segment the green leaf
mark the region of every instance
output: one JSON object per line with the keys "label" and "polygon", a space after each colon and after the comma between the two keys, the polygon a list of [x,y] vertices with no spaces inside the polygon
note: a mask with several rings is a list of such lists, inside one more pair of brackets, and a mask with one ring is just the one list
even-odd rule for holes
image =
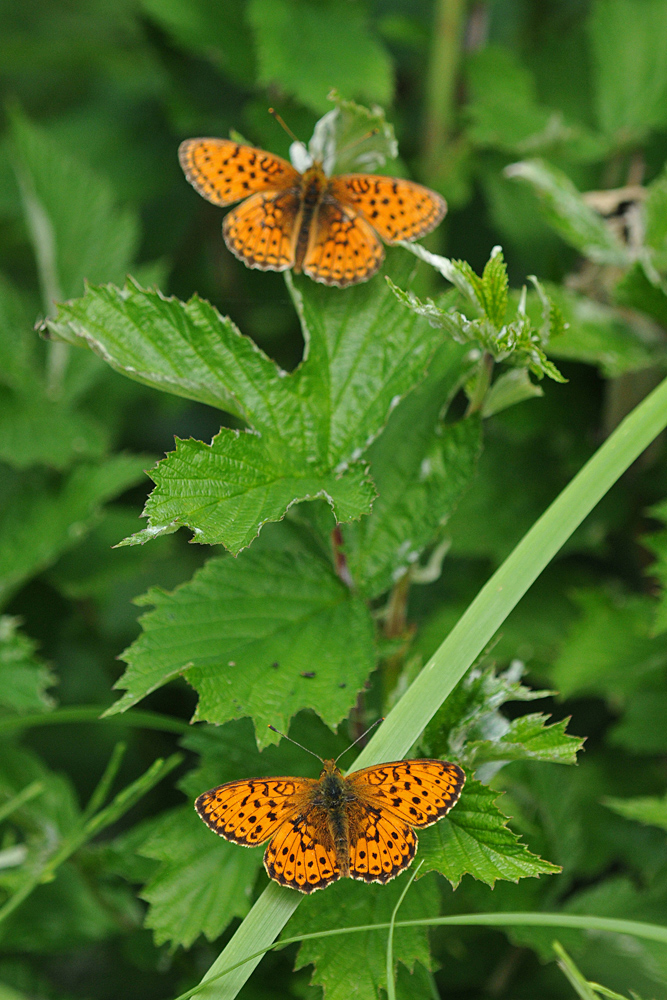
{"label": "green leaf", "polygon": [[[615,303],[644,313],[656,320],[661,326],[667,325],[667,295],[661,285],[657,285],[647,277],[645,261],[637,261],[627,272],[615,286],[613,290],[613,296]],[[640,327],[637,331],[640,335],[643,331],[649,344],[660,359],[664,349],[660,339],[655,347],[653,343],[655,330],[648,324],[644,324],[644,330]]]}
{"label": "green leaf", "polygon": [[320,162],[327,175],[357,171],[374,173],[385,165],[388,160],[395,160],[398,154],[398,148],[393,128],[386,120],[384,112],[377,106],[370,110],[351,101],[342,99],[335,91],[328,96],[337,106],[328,112],[316,123],[312,137],[308,145],[308,150],[313,160]]}
{"label": "green leaf", "polygon": [[[665,350],[660,338],[644,323],[640,325],[610,306],[596,301],[588,296],[578,295],[561,288],[550,287],[549,292],[567,324],[567,328],[549,342],[548,353],[551,357],[596,365],[604,377],[613,378],[624,373],[652,367],[664,357]],[[630,270],[625,280],[634,272]],[[665,304],[667,318],[667,297]],[[656,294],[663,294],[656,289]]]}
{"label": "green leaf", "polygon": [[156,537],[161,529],[169,532],[184,524],[191,528],[197,542],[223,545],[235,555],[250,544],[265,523],[280,520],[295,502],[323,498],[328,502],[338,523],[356,519],[370,512],[376,490],[367,475],[366,466],[358,463],[345,474],[319,468],[303,456],[289,449],[282,451],[253,432],[236,431],[223,428],[209,446],[192,439],[185,441],[176,439],[176,449],[149,474],[156,485],[143,510],[151,526],[125,540],[124,544],[139,544]]}
{"label": "green leaf", "polygon": [[[352,997],[362,1000],[381,1000],[386,988],[386,931],[372,930],[351,935],[331,936],[302,942],[297,956],[296,969],[312,963],[315,967],[310,983],[323,987],[327,1000],[347,1000]],[[388,922],[405,884],[406,873],[384,886],[364,885],[346,879],[319,893],[313,894],[292,918],[287,929],[289,936],[341,927]],[[416,962],[429,969],[431,964],[426,927],[402,928],[395,929],[394,942],[395,969],[400,962],[411,971]],[[438,903],[437,886],[432,879],[421,879],[411,886],[399,910],[399,919],[406,920],[423,918],[436,914]]]}
{"label": "green leaf", "polygon": [[465,748],[466,759],[471,759],[476,766],[491,762],[499,762],[503,763],[516,760],[528,759],[565,764],[577,764],[577,752],[582,749],[584,739],[566,734],[566,728],[570,719],[564,719],[550,725],[546,724],[550,716],[536,713],[525,715],[511,721],[505,733],[497,738],[470,742]]}
{"label": "green leaf", "polygon": [[[656,609],[654,629],[656,633],[660,635],[667,632],[667,529],[643,537],[642,543],[657,557],[650,567],[650,575],[658,580],[661,586],[658,604]],[[651,507],[649,512],[652,517],[667,525],[667,499]]]}
{"label": "green leaf", "polygon": [[329,726],[335,727],[348,713],[374,664],[373,624],[365,604],[337,578],[328,562],[299,545],[290,550],[271,550],[260,545],[234,559],[227,557],[212,559],[190,581],[169,594],[154,588],[137,603],[155,605],[141,620],[143,634],[124,654],[129,668],[116,686],[128,689],[108,714],[123,711],[172,679],[182,675],[200,694],[195,718],[219,723],[249,715],[253,718],[260,747],[276,740],[267,725],[272,724],[284,730],[291,717],[305,706],[314,709]]}
{"label": "green leaf", "polygon": [[492,252],[483,272],[479,293],[482,307],[489,321],[495,326],[500,328],[504,322],[508,303],[508,283],[507,268],[505,264],[501,248],[497,246]]}
{"label": "green leaf", "polygon": [[540,386],[532,382],[528,373],[525,368],[514,368],[502,373],[493,383],[485,395],[481,411],[482,417],[487,418],[492,415],[527,399],[543,396],[543,391]]}
{"label": "green leaf", "polygon": [[445,876],[456,889],[465,873],[493,887],[498,878],[517,882],[520,878],[560,872],[560,868],[532,854],[507,825],[507,818],[498,808],[495,803],[499,793],[469,777],[465,785],[459,801],[450,814],[433,826],[419,832],[419,861],[424,860],[424,871],[436,870]]}
{"label": "green leaf", "polygon": [[647,598],[632,596],[614,596],[603,590],[592,589],[575,592],[572,596],[582,615],[570,628],[553,667],[551,680],[564,698],[577,693],[597,693],[604,697],[620,697],[635,690],[645,678],[667,665],[667,636],[652,637],[653,605]]}
{"label": "green leaf", "polygon": [[19,475],[6,468],[0,477],[0,600],[4,601],[26,580],[52,564],[61,553],[77,544],[95,522],[101,505],[142,480],[146,457],[120,454],[97,465],[80,464],[62,481],[54,482],[52,477],[33,471]]}
{"label": "green leaf", "polygon": [[531,185],[540,200],[546,219],[565,241],[595,263],[626,267],[631,263],[628,251],[607,226],[602,218],[587,204],[568,176],[558,169],[541,160],[529,160],[509,165],[504,171],[507,177],[524,181]]}
{"label": "green leaf", "polygon": [[627,700],[623,717],[612,729],[609,738],[613,745],[620,746],[636,754],[667,754],[667,729],[664,724],[667,714],[667,691],[659,689],[639,690],[631,694]]}
{"label": "green leaf", "polygon": [[661,0],[644,0],[638,5],[630,0],[595,0],[590,16],[589,28],[596,74],[595,89],[597,112],[601,128],[621,147],[641,142],[649,131],[667,125],[667,11]]}
{"label": "green leaf", "polygon": [[467,79],[469,87],[469,100],[465,109],[470,122],[467,132],[474,145],[492,148],[515,154],[535,153],[565,144],[600,146],[600,140],[589,134],[579,125],[573,126],[565,122],[561,112],[538,104],[534,76],[511,49],[491,44],[470,54],[467,63]]}
{"label": "green leaf", "polygon": [[201,821],[190,804],[158,817],[148,838],[136,848],[142,856],[162,862],[142,891],[141,896],[150,904],[145,924],[154,931],[156,945],[169,941],[174,946],[189,948],[202,932],[209,941],[215,940],[234,917],[244,917],[250,907],[250,890],[261,867],[263,849],[245,850],[214,835]]}
{"label": "green leaf", "polygon": [[606,797],[602,800],[604,805],[625,818],[648,825],[657,826],[667,831],[667,794],[661,798],[648,796],[623,799],[611,797]]}
{"label": "green leaf", "polygon": [[328,111],[327,96],[333,87],[346,96],[364,99],[384,105],[391,104],[393,89],[391,60],[379,41],[369,31],[365,11],[360,7],[347,9],[343,19],[336,0],[321,0],[316,6],[301,0],[249,0],[247,15],[255,33],[259,71],[259,83],[265,86],[277,86],[278,90],[293,96],[304,105],[320,113]]}
{"label": "green leaf", "polygon": [[82,294],[84,279],[93,282],[123,280],[137,247],[139,233],[135,213],[118,208],[109,184],[59,146],[44,130],[32,124],[21,113],[12,114],[12,137],[18,157],[17,169],[29,231],[40,267],[45,301],[50,307],[55,300]]}
{"label": "green leaf", "polygon": [[378,492],[371,515],[344,529],[345,548],[353,577],[368,596],[374,597],[391,587],[419,557],[427,545],[431,544],[472,479],[481,445],[481,426],[475,417],[444,425],[439,418],[471,364],[465,360],[466,349],[448,341],[439,348],[431,365],[427,379],[394,409],[385,430],[367,452],[372,476]]}
{"label": "green leaf", "polygon": [[0,713],[17,713],[22,714],[48,711],[54,703],[46,691],[56,683],[56,678],[46,665],[42,664],[35,655],[35,644],[30,638],[19,631],[19,619],[8,616],[0,616]]}
{"label": "green leaf", "polygon": [[[323,288],[307,280],[289,281],[301,320],[308,356],[292,374],[285,373],[210,305],[195,297],[186,304],[140,288],[133,282],[122,292],[114,288],[89,289],[83,298],[60,306],[56,319],[46,321],[53,335],[70,342],[87,343],[119,371],[147,384],[222,408],[249,423],[255,434],[222,430],[211,446],[185,441],[154,472],[159,487],[147,507],[150,526],[133,540],[141,542],[187,523],[200,541],[223,542],[235,552],[251,541],[266,520],[279,520],[291,504],[306,498],[326,496],[340,520],[356,518],[369,510],[373,492],[359,458],[386,422],[393,407],[423,376],[440,337],[426,322],[405,311],[379,279],[344,291]],[[407,280],[405,259],[397,270]]]}

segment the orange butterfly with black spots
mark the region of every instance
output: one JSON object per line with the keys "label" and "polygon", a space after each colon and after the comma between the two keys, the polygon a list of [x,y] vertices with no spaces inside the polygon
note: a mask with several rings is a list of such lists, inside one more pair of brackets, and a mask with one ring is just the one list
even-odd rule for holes
{"label": "orange butterfly with black spots", "polygon": [[466,776],[458,765],[434,759],[417,759],[375,765],[343,776],[333,760],[324,760],[319,780],[296,777],[257,778],[229,782],[200,795],[194,804],[198,814],[213,831],[231,841],[250,848],[271,838],[264,855],[264,864],[269,877],[280,884],[307,893],[323,888],[343,877],[384,884],[409,866],[417,850],[416,828],[428,827],[446,815],[458,801]]}
{"label": "orange butterfly with black spots", "polygon": [[355,173],[327,177],[318,161],[302,173],[280,156],[230,140],[213,138],[195,138],[184,141],[179,148],[179,158],[186,177],[199,194],[217,206],[226,207],[245,198],[239,206],[227,214],[223,223],[223,236],[229,250],[251,268],[279,271],[290,269],[304,273],[317,282],[344,287],[370,279],[378,270],[384,257],[383,241],[388,244],[416,240],[431,231],[443,218],[447,206],[442,196],[415,182],[385,176]]}

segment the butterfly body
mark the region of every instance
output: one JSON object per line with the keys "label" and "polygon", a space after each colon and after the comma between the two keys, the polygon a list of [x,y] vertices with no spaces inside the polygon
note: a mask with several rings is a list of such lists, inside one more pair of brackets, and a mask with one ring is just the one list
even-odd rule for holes
{"label": "butterfly body", "polygon": [[370,767],[344,776],[333,760],[325,760],[319,779],[293,778],[262,778],[229,782],[199,796],[194,806],[205,823],[218,834],[243,846],[255,846],[271,838],[263,859],[268,876],[281,884],[308,893],[348,876],[359,880],[384,883],[408,867],[416,854],[417,842],[414,827],[422,828],[437,822],[456,804],[465,780],[464,772],[455,764],[429,759],[394,762]]}
{"label": "butterfly body", "polygon": [[254,147],[222,139],[200,138],[183,141],[178,153],[186,178],[203,197],[222,208],[241,201],[223,220],[223,236],[230,251],[251,268],[302,271],[317,282],[343,287],[370,279],[379,268],[384,257],[383,241],[390,244],[419,238],[432,230],[442,219],[447,207],[443,197],[412,181],[376,175],[351,174],[328,177],[317,161],[302,174],[284,159]]}

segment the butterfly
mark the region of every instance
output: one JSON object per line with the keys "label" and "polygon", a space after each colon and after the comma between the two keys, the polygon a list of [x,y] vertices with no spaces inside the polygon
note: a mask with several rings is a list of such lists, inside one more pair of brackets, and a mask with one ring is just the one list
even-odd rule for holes
{"label": "butterfly", "polygon": [[277,271],[291,270],[304,273],[317,282],[344,287],[368,280],[378,271],[384,257],[383,241],[388,244],[417,239],[431,231],[443,219],[447,206],[442,196],[415,182],[384,176],[356,173],[327,177],[318,161],[302,173],[280,156],[231,140],[212,138],[192,138],[181,143],[178,156],[188,182],[207,200],[223,208],[243,199],[223,220],[223,236],[229,250],[249,267]]}
{"label": "butterfly", "polygon": [[363,881],[385,883],[410,866],[418,846],[414,828],[429,827],[447,814],[458,800],[466,778],[462,769],[455,764],[433,759],[416,759],[375,765],[344,776],[333,760],[324,760],[320,778],[274,777],[232,781],[205,792],[196,799],[195,807],[202,820],[215,832],[230,841],[250,848],[270,840],[264,855],[264,866],[270,878],[282,885],[307,893],[324,888],[344,876]]}

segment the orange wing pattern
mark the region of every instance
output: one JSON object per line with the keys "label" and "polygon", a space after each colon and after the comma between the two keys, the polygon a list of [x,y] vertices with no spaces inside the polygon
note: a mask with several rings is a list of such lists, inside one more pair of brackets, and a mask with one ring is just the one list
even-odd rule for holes
{"label": "orange wing pattern", "polygon": [[429,233],[444,217],[447,207],[445,200],[438,194],[419,184],[408,180],[375,175],[349,174],[331,177],[330,193],[344,205],[350,205],[364,216],[384,241],[390,244],[403,240],[415,240]]}
{"label": "orange wing pattern", "polygon": [[214,831],[229,840],[244,846],[253,846],[263,843],[279,829],[288,818],[307,806],[313,786],[319,784],[314,779],[273,777],[271,778],[234,781],[217,787],[200,795],[195,802],[195,808],[202,820]]}
{"label": "orange wing pattern", "polygon": [[422,828],[431,825],[447,814],[458,800],[465,781],[464,772],[457,765],[433,759],[399,761],[370,767],[351,774],[347,779],[362,802],[384,813],[389,813],[413,827]]}
{"label": "orange wing pattern", "polygon": [[210,138],[196,138],[183,141],[179,148],[179,160],[187,179],[202,196],[216,205],[227,206],[256,192],[282,190],[299,185],[301,175],[286,160],[265,151],[224,139]]}
{"label": "orange wing pattern", "polygon": [[308,814],[285,822],[268,845],[264,858],[264,864],[269,877],[281,884],[308,893],[323,888],[340,878],[340,870],[333,841],[329,829],[325,812],[318,809],[311,809]]}
{"label": "orange wing pattern", "polygon": [[300,198],[291,191],[270,194],[258,193],[248,198],[240,205],[227,214],[223,222],[223,236],[228,248],[250,268],[280,271],[291,268],[295,261],[295,244],[298,234],[296,222],[300,211]]}
{"label": "orange wing pattern", "polygon": [[378,270],[384,257],[382,244],[364,218],[351,209],[339,204],[330,198],[321,203],[312,228],[308,245],[301,269],[314,280],[329,285],[335,285],[342,288],[355,283],[367,280]]}
{"label": "orange wing pattern", "polygon": [[350,808],[349,837],[349,876],[362,881],[386,883],[410,865],[415,855],[418,840],[408,824],[382,810],[369,805],[365,802],[359,801]]}

